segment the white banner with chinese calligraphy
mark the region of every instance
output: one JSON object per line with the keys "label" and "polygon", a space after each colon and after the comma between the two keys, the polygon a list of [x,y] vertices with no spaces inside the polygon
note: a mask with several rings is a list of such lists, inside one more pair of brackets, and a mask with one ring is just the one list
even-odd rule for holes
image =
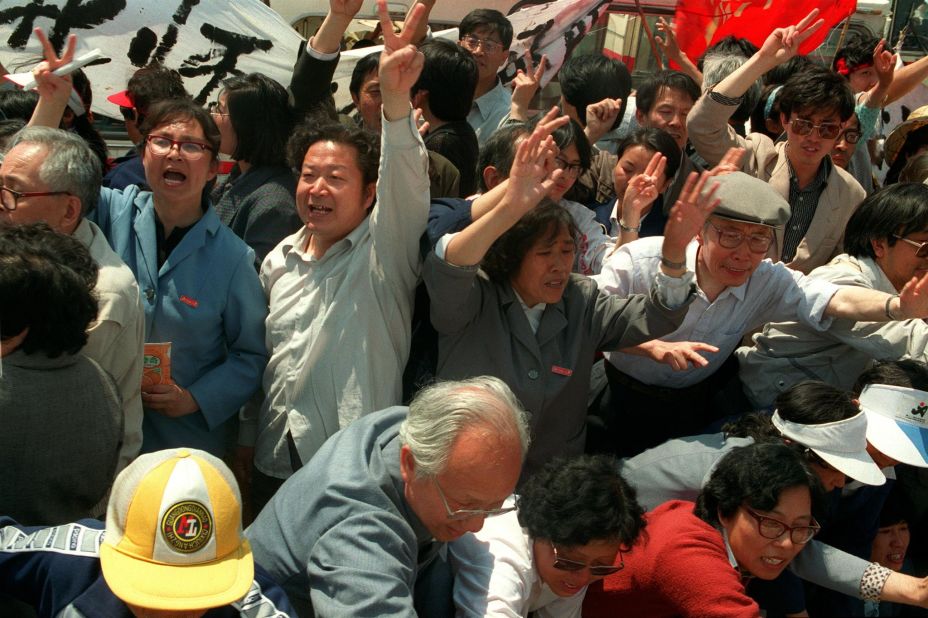
{"label": "white banner with chinese calligraphy", "polygon": [[41,57],[41,49],[32,33],[33,27],[42,27],[59,50],[70,32],[78,36],[78,54],[97,47],[112,61],[85,69],[94,89],[94,112],[118,118],[118,111],[105,97],[125,89],[128,80],[136,70],[152,61],[157,61],[182,73],[188,91],[202,104],[218,96],[222,80],[232,75],[259,71],[287,86],[302,38],[279,15],[258,0],[44,0],[0,0],[0,61],[9,72],[29,70]]}

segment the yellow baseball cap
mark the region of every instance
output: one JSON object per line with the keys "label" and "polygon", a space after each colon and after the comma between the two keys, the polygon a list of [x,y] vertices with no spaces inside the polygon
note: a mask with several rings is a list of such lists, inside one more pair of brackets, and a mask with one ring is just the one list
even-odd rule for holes
{"label": "yellow baseball cap", "polygon": [[242,598],[250,588],[254,575],[253,556],[242,531],[240,494],[234,476],[221,460],[205,452],[193,449],[172,449],[141,455],[116,478],[107,511],[106,532],[99,552],[103,575],[113,593],[127,604],[151,609],[174,610],[206,609],[226,605]]}

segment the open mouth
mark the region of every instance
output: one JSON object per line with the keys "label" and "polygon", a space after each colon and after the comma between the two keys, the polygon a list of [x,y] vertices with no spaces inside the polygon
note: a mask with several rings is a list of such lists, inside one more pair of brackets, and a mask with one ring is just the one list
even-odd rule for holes
{"label": "open mouth", "polygon": [[183,184],[188,177],[184,174],[175,170],[168,170],[164,172],[163,177],[164,183],[169,186],[175,186]]}
{"label": "open mouth", "polygon": [[322,215],[327,214],[332,212],[332,208],[320,205],[316,205],[310,204],[309,207],[309,212],[313,214],[317,214]]}
{"label": "open mouth", "polygon": [[765,565],[773,567],[779,567],[784,564],[785,560],[781,558],[762,556],[761,560]]}

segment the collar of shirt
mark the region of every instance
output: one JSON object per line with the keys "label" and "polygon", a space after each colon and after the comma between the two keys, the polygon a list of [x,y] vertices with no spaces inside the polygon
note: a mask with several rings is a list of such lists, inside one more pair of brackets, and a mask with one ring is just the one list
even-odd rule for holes
{"label": "collar of shirt", "polygon": [[515,289],[516,288],[512,288],[513,293],[520,304],[532,329],[533,333],[537,333],[540,321],[547,305],[544,303],[539,303],[531,307],[529,307]]}
{"label": "collar of shirt", "polygon": [[496,85],[490,90],[474,100],[473,103],[483,118],[486,118],[492,109],[505,100],[505,88],[498,78]]}
{"label": "collar of shirt", "polygon": [[812,182],[806,188],[799,188],[798,181],[795,171],[787,156],[787,162],[789,173],[791,193],[804,193],[818,191],[826,186],[828,177],[833,166],[829,156],[827,156],[822,159],[816,175]]}
{"label": "collar of shirt", "polygon": [[370,214],[350,233],[345,237],[332,245],[321,258],[316,258],[308,251],[303,248],[308,246],[308,241],[311,234],[305,226],[292,238],[292,242],[283,244],[282,249],[284,260],[292,252],[296,254],[306,262],[315,262],[325,260],[344,251],[348,251],[359,243],[364,234],[367,233],[370,218]]}
{"label": "collar of shirt", "polygon": [[872,258],[866,257],[857,258],[862,272],[870,281],[874,282],[874,289],[895,295],[898,292],[885,274]]}

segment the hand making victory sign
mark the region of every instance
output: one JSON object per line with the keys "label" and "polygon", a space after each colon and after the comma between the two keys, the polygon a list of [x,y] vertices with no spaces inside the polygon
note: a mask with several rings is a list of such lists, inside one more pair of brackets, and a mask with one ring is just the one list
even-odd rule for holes
{"label": "hand making victory sign", "polygon": [[380,57],[379,74],[384,116],[387,120],[395,120],[408,116],[411,112],[409,92],[418,79],[424,64],[424,55],[411,43],[417,26],[424,17],[426,6],[419,4],[410,12],[402,30],[399,34],[394,33],[393,26],[387,8],[385,0],[378,0],[377,4],[379,17],[383,29],[384,47]]}

